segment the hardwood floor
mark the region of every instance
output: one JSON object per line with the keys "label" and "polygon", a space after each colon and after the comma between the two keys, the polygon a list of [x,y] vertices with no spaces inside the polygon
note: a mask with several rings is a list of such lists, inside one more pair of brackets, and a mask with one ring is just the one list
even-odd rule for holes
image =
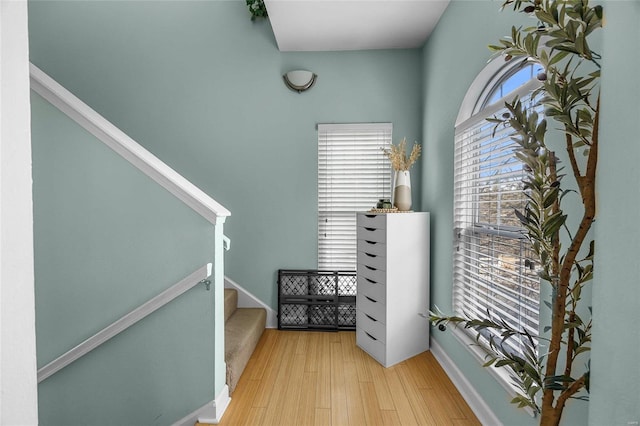
{"label": "hardwood floor", "polygon": [[302,332],[266,329],[232,396],[232,400],[219,425],[336,426],[386,425],[479,425],[479,422],[429,351],[386,369],[355,345],[355,332]]}

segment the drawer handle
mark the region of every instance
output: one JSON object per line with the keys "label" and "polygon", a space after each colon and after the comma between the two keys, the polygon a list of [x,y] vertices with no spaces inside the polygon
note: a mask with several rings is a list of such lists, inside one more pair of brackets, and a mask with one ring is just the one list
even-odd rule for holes
{"label": "drawer handle", "polygon": [[378,320],[374,318],[367,314],[365,314],[366,317],[375,322],[379,321]]}
{"label": "drawer handle", "polygon": [[364,241],[367,243],[373,245],[377,244],[377,242],[366,240]]}
{"label": "drawer handle", "polygon": [[374,303],[378,303],[377,300],[373,299],[368,296],[365,295],[365,298]]}
{"label": "drawer handle", "polygon": [[366,332],[364,333],[370,338],[375,341],[379,340],[378,339]]}
{"label": "drawer handle", "polygon": [[365,230],[372,232],[376,230],[376,228],[374,228],[364,227]]}
{"label": "drawer handle", "polygon": [[374,218],[377,216],[375,215],[365,215],[366,217],[370,218]]}
{"label": "drawer handle", "polygon": [[378,270],[377,269],[373,267],[367,265],[363,265],[368,269],[374,271]]}
{"label": "drawer handle", "polygon": [[368,278],[365,278],[365,280],[372,284],[377,284],[377,282],[372,280]]}
{"label": "drawer handle", "polygon": [[368,253],[365,252],[365,254],[366,256],[374,258],[378,256],[377,255]]}

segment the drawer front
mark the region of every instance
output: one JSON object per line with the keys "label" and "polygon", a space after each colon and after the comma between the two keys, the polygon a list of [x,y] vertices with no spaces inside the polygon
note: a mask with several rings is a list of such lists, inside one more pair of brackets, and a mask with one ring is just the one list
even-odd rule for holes
{"label": "drawer front", "polygon": [[381,302],[386,304],[387,298],[387,286],[379,283],[368,278],[362,276],[358,276],[358,295],[363,297],[368,296],[374,300],[377,300]]}
{"label": "drawer front", "polygon": [[363,276],[359,275],[357,279],[357,292],[358,296],[368,296],[373,299],[379,301],[386,303],[386,286],[383,284],[370,279]]}
{"label": "drawer front", "polygon": [[370,254],[379,255],[386,255],[386,244],[382,243],[365,240],[357,240],[357,250]]}
{"label": "drawer front", "polygon": [[374,318],[366,314],[361,311],[357,311],[356,320],[357,327],[368,333],[371,336],[384,344],[386,341],[386,326],[382,323]]}
{"label": "drawer front", "polygon": [[375,299],[369,295],[359,294],[356,300],[357,308],[358,311],[361,311],[366,314],[381,322],[386,324],[386,307],[384,301],[380,301]]}
{"label": "drawer front", "polygon": [[386,285],[386,271],[379,269],[377,269],[371,266],[361,264],[357,264],[357,273],[358,277],[362,277],[366,278],[371,281],[381,284]]}
{"label": "drawer front", "polygon": [[386,364],[386,357],[385,344],[375,338],[362,329],[356,327],[356,342],[358,346],[370,355],[379,362],[384,365]]}
{"label": "drawer front", "polygon": [[357,226],[357,240],[363,240],[368,241],[376,243],[386,243],[386,230],[379,228],[367,227]]}
{"label": "drawer front", "polygon": [[357,263],[362,265],[366,268],[372,270],[374,269],[379,270],[386,270],[386,256],[373,254],[359,251],[357,253]]}
{"label": "drawer front", "polygon": [[386,229],[386,218],[387,218],[385,214],[375,214],[359,213],[357,216],[357,226],[361,227],[365,227],[379,229]]}

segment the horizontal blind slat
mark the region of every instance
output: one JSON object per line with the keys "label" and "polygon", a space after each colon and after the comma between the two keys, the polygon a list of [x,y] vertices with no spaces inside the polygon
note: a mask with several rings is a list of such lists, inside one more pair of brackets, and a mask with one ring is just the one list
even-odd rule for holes
{"label": "horizontal blind slat", "polygon": [[318,124],[318,267],[322,269],[355,270],[356,264],[356,221],[355,212],[369,210],[381,198],[390,198],[392,177],[390,163],[381,149],[390,146],[392,134],[392,123],[350,123],[348,124]]}
{"label": "horizontal blind slat", "polygon": [[[538,335],[539,297],[539,278],[532,268],[534,255],[513,210],[522,210],[527,201],[522,181],[525,176],[522,164],[514,155],[518,147],[511,138],[512,130],[505,126],[497,126],[485,119],[490,117],[499,116],[506,112],[506,108],[493,105],[460,124],[455,131],[454,165],[454,231],[456,236],[453,271],[454,279],[453,302],[455,311],[485,318],[487,310],[516,328],[524,328],[534,335]],[[514,350],[519,351],[518,341],[508,343]],[[524,94],[523,105],[531,101]]]}

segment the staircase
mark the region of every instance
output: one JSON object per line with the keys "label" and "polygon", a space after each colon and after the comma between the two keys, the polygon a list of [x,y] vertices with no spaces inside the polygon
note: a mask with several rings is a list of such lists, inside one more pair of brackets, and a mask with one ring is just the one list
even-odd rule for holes
{"label": "staircase", "polygon": [[257,344],[266,326],[266,313],[265,309],[259,308],[238,308],[237,304],[238,300],[237,290],[225,288],[224,292],[225,332],[225,346],[226,380],[230,394],[233,392],[243,371]]}

